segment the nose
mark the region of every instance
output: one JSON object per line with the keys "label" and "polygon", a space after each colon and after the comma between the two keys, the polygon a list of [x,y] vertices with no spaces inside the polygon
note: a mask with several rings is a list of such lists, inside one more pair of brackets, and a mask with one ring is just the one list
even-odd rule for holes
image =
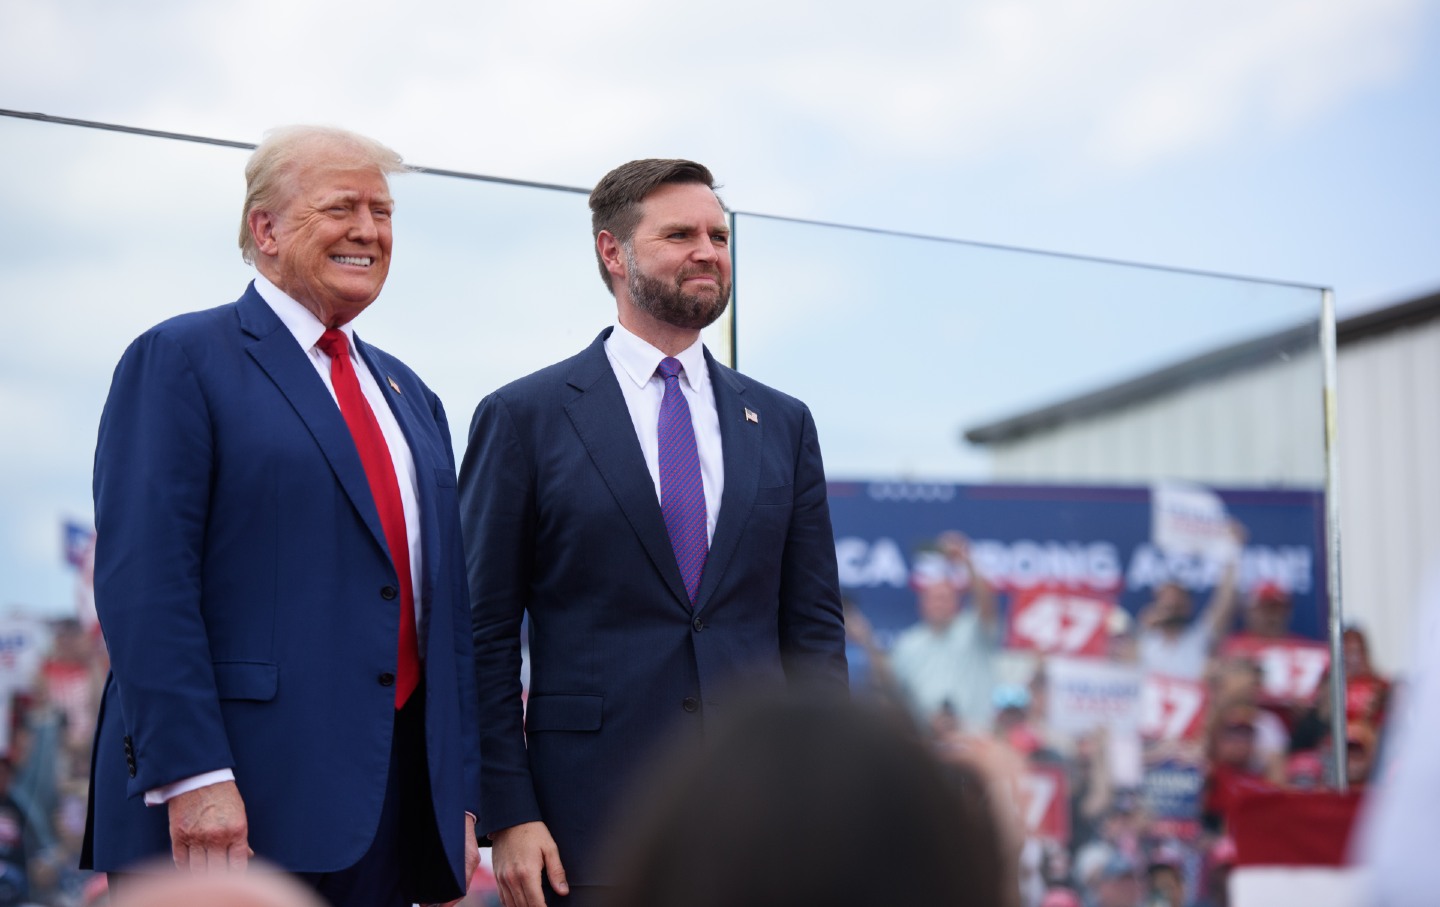
{"label": "nose", "polygon": [[367,244],[373,242],[377,239],[379,231],[377,221],[373,214],[368,208],[361,206],[356,211],[351,221],[348,239],[354,241]]}
{"label": "nose", "polygon": [[708,235],[702,234],[691,257],[698,261],[715,262],[720,260],[724,253],[721,247],[716,245],[712,238]]}

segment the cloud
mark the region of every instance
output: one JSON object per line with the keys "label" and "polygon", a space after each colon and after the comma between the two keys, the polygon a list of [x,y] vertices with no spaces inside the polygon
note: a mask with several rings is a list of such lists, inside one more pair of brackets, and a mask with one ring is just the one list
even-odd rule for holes
{"label": "cloud", "polygon": [[0,74],[54,114],[141,120],[147,125],[253,141],[270,124],[298,121],[339,122],[390,140],[413,160],[432,165],[587,185],[626,155],[690,153],[762,179],[779,152],[803,150],[807,142],[847,146],[843,160],[874,153],[898,160],[964,162],[1032,152],[1041,140],[1102,167],[1136,166],[1302,124],[1409,67],[1419,50],[1414,39],[1424,0],[1189,0],[1160,4],[1139,0],[978,0],[961,4],[900,0],[883,6],[857,2],[739,2],[702,14],[647,0],[605,5],[479,5],[453,0],[414,4],[398,17],[392,4],[359,0],[345,7],[267,0],[242,6],[166,2],[144,19],[113,5],[10,0],[28,26],[0,39]]}

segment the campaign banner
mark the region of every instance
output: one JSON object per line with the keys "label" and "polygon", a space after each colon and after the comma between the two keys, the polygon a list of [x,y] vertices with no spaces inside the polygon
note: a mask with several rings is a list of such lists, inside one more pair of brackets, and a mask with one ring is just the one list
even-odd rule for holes
{"label": "campaign banner", "polygon": [[1020,794],[1022,812],[1028,836],[1045,838],[1068,845],[1071,832],[1071,822],[1069,810],[1069,782],[1064,766],[1045,763],[1030,763],[1020,779]]}
{"label": "campaign banner", "polygon": [[[1153,540],[1154,491],[1149,487],[910,483],[836,480],[829,483],[829,500],[842,591],[869,619],[882,646],[917,619],[915,596],[910,584],[916,557],[945,531],[958,531],[967,537],[974,566],[996,588],[1007,617],[1024,595],[1041,588],[1058,588],[1111,601],[1132,617],[1150,600],[1157,585],[1179,581],[1202,604],[1219,581],[1225,563],[1203,554],[1161,549]],[[1321,491],[1210,488],[1228,516],[1244,526],[1247,539],[1238,559],[1238,579],[1242,593],[1270,581],[1289,593],[1292,604],[1291,632],[1303,638],[1324,639],[1327,619],[1323,495]]]}
{"label": "campaign banner", "polygon": [[1204,685],[1200,682],[1151,673],[1143,678],[1140,697],[1140,731],[1143,738],[1152,741],[1193,741],[1201,739],[1204,732],[1204,721],[1208,696]]}
{"label": "campaign banner", "polygon": [[1324,643],[1306,639],[1273,639],[1242,635],[1229,638],[1222,643],[1220,654],[1227,658],[1246,658],[1260,665],[1262,676],[1262,698],[1266,704],[1279,705],[1308,704],[1312,702],[1321,680],[1329,666],[1329,651]]}
{"label": "campaign banner", "polygon": [[1141,670],[1135,665],[1117,663],[1099,659],[1051,657],[1045,663],[1048,704],[1048,726],[1063,733],[1082,734],[1104,726],[1114,734],[1133,732],[1137,729],[1142,682]]}
{"label": "campaign banner", "polygon": [[1157,835],[1189,840],[1198,835],[1204,774],[1200,764],[1178,760],[1165,760],[1146,767],[1142,789],[1142,801],[1150,818],[1152,831]]}
{"label": "campaign banner", "polygon": [[1006,643],[1007,648],[1059,655],[1103,657],[1107,654],[1107,631],[1112,613],[1116,606],[1106,598],[1061,587],[1041,587],[1016,592],[1012,598]]}

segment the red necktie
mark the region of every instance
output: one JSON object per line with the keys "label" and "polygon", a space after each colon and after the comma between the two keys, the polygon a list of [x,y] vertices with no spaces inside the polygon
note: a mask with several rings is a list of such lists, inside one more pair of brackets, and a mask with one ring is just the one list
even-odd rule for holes
{"label": "red necktie", "polygon": [[419,676],[419,661],[413,592],[405,517],[394,466],[384,435],[361,389],[350,358],[347,337],[342,331],[333,328],[325,331],[316,345],[331,358],[331,378],[341,411],[355,442],[379,515],[385,537],[398,578],[401,605],[395,701],[396,708],[403,706],[417,685]]}

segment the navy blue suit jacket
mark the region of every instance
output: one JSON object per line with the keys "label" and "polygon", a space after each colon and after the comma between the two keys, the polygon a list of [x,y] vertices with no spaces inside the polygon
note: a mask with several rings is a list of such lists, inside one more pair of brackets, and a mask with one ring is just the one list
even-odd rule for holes
{"label": "navy blue suit jacket", "polygon": [[[138,859],[170,853],[166,808],[143,806],[143,792],[196,774],[231,766],[248,815],[250,844],[258,856],[293,871],[326,872],[352,866],[366,851],[377,827],[390,759],[394,696],[399,612],[396,575],[359,456],[339,409],[303,349],[251,286],[238,302],[174,318],[146,332],[127,349],[116,370],[99,429],[94,478],[97,529],[96,604],[112,661],[97,730],[85,855],[97,869],[119,869]],[[433,805],[456,884],[463,880],[464,811],[479,811],[473,660],[451,438],[441,403],[408,367],[356,338],[356,347],[387,397],[414,457],[422,528],[423,602],[420,631],[426,689],[424,717]]]}
{"label": "navy blue suit jacket", "polygon": [[[805,680],[842,691],[846,683],[843,623],[822,462],[813,421],[805,405],[718,364],[706,353],[721,428],[725,480],[715,533],[694,607],[687,597],[629,411],[604,349],[605,331],[581,354],[511,384],[486,397],[477,408],[461,473],[461,501],[472,589],[481,726],[482,790],[478,829],[485,834],[527,821],[544,820],[555,838],[571,885],[609,884],[612,880],[598,858],[624,792],[665,736],[698,732],[705,715],[717,711],[735,684]],[[528,612],[531,676],[523,724],[520,677],[522,615]]]}

